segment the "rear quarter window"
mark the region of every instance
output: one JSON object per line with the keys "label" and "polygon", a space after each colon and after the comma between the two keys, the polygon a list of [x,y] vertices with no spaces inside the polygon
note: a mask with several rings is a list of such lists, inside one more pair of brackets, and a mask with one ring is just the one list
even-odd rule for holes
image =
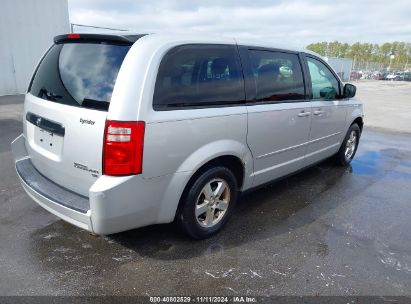
{"label": "rear quarter window", "polygon": [[156,81],[153,99],[153,108],[156,110],[166,110],[197,107],[205,107],[220,106],[240,104],[245,102],[244,84],[237,51],[235,46],[227,45],[185,45],[172,48],[163,58],[160,64]]}
{"label": "rear quarter window", "polygon": [[107,110],[110,102],[112,93],[118,72],[130,46],[108,44],[90,43],[67,43],[65,44],[56,44],[50,49],[41,62],[33,78],[29,91],[32,94],[42,99],[68,105],[103,110]]}

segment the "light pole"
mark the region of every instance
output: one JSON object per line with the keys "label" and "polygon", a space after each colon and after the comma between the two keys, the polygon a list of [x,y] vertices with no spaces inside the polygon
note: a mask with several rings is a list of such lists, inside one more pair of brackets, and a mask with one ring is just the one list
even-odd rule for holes
{"label": "light pole", "polygon": [[395,58],[395,55],[393,54],[390,55],[390,60],[388,70],[389,72],[391,69],[392,60]]}

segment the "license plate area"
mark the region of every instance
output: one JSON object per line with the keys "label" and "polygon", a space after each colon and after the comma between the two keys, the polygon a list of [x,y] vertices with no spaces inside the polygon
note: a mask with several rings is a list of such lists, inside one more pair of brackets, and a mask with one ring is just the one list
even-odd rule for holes
{"label": "license plate area", "polygon": [[34,142],[38,147],[58,156],[61,155],[63,146],[63,137],[54,133],[36,126],[34,126]]}

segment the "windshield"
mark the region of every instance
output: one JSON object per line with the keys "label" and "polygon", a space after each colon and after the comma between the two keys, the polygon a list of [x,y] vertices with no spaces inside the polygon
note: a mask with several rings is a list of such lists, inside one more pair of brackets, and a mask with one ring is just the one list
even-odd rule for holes
{"label": "windshield", "polygon": [[43,99],[68,105],[90,108],[101,110],[107,110],[109,105],[116,78],[121,65],[130,47],[122,45],[89,43],[68,43],[54,45],[48,52],[40,64],[34,76],[29,92],[34,95]]}

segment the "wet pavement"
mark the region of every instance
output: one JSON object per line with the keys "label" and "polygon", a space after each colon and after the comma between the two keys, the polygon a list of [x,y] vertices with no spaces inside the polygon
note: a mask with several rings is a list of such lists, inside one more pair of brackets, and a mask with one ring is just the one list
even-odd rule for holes
{"label": "wet pavement", "polygon": [[105,237],[97,237],[60,220],[37,205],[23,191],[14,172],[9,143],[21,132],[21,123],[18,119],[21,104],[0,104],[0,295],[226,295],[411,295],[411,134],[389,133],[366,129],[363,134],[358,152],[352,165],[347,168],[337,167],[327,161],[293,176],[243,196],[233,217],[220,234],[208,240],[194,241],[187,238],[172,224],[153,226]]}

